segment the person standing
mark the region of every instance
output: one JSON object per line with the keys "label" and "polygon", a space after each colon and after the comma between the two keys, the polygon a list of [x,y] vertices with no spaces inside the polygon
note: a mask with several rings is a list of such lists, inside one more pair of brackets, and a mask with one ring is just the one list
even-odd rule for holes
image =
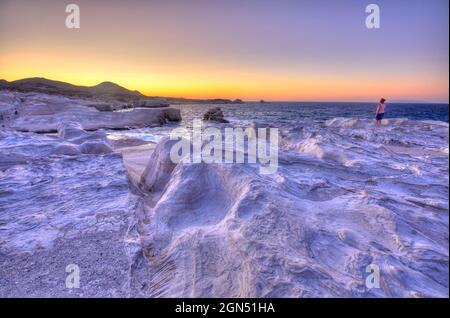
{"label": "person standing", "polygon": [[381,98],[379,103],[377,104],[376,113],[376,123],[377,125],[381,125],[381,120],[383,119],[385,112],[385,107],[386,109],[385,101],[387,101],[383,98]]}

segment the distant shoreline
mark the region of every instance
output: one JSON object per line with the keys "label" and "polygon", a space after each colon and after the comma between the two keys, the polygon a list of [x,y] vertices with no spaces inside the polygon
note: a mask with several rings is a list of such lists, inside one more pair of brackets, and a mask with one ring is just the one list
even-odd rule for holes
{"label": "distant shoreline", "polygon": [[[146,95],[136,90],[130,90],[112,82],[106,81],[94,86],[87,86],[77,85],[61,81],[48,79],[41,77],[33,77],[10,81],[0,79],[0,89],[6,89],[23,92],[38,92],[50,94],[59,94],[69,96],[108,99],[125,99],[129,100],[144,99],[164,99],[168,102],[174,104],[207,103],[224,104],[255,103],[376,103],[378,99],[361,101],[349,100],[340,101],[336,100],[319,101],[317,100],[279,100],[251,99],[245,100],[238,98],[231,99],[227,98],[195,98],[181,97],[159,96]],[[444,104],[448,105],[450,101],[433,101],[411,100],[388,100],[388,103],[395,104]]]}

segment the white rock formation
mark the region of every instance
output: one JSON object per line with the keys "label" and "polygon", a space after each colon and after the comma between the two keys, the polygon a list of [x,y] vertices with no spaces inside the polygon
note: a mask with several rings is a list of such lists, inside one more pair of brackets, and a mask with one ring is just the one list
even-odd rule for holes
{"label": "white rock formation", "polygon": [[[206,297],[448,297],[448,124],[439,122],[423,122],[391,119],[388,126],[376,128],[368,121],[353,119],[336,119],[328,122],[318,130],[305,127],[284,132],[278,172],[273,175],[259,175],[255,164],[195,164],[185,161],[173,167],[167,163],[167,140],[156,147],[144,176],[147,188],[158,187],[163,193],[148,193],[142,212],[130,234],[134,252],[130,286],[141,296]],[[366,286],[367,268],[372,263],[380,268],[380,288],[371,289]],[[168,168],[160,176],[154,167]],[[307,143],[315,145],[316,149],[304,147]]]}
{"label": "white rock formation", "polygon": [[155,107],[168,107],[169,105],[168,101],[166,99],[162,98],[148,98],[144,99],[140,99],[138,100],[134,103],[134,107],[154,108]]}
{"label": "white rock formation", "polygon": [[58,136],[63,139],[70,140],[72,140],[80,137],[86,135],[86,132],[78,122],[60,122],[57,127],[58,131]]}
{"label": "white rock formation", "polygon": [[63,143],[61,144],[56,146],[54,150],[51,153],[51,155],[62,155],[75,156],[80,154],[81,152],[79,148],[75,145],[68,143]]}
{"label": "white rock formation", "polygon": [[[386,120],[381,128],[366,120],[347,118],[333,118],[324,124],[284,129],[281,133],[278,171],[271,175],[260,175],[257,164],[192,164],[187,159],[174,165],[168,157],[173,140],[164,139],[155,147],[142,144],[121,148],[125,161],[100,129],[92,132],[86,130],[121,125],[130,120],[135,125],[147,125],[160,113],[164,120],[168,114],[150,108],[152,118],[125,117],[116,122],[115,117],[88,107],[80,101],[72,105],[67,98],[37,94],[14,94],[3,98],[12,128],[59,133],[52,135],[19,132],[9,129],[0,130],[0,297],[162,297],[429,297],[448,297],[449,247],[448,183],[449,179],[448,123],[430,121]],[[80,267],[80,289],[66,288],[67,268],[71,263]],[[367,268],[372,263],[380,268],[380,288],[366,288]]]}
{"label": "white rock formation", "polygon": [[[130,293],[129,282],[130,260],[124,246],[130,221],[134,216],[139,198],[131,192],[127,174],[119,154],[112,153],[101,155],[81,155],[76,145],[63,141],[58,138],[35,134],[0,131],[0,297],[125,297],[134,296]],[[71,289],[66,287],[66,280],[71,270],[70,264],[78,266],[80,273],[80,288]]]}
{"label": "white rock formation", "polygon": [[81,153],[86,154],[105,154],[113,152],[112,148],[105,142],[103,141],[86,141],[79,146]]}
{"label": "white rock formation", "polygon": [[[181,118],[179,109],[168,107],[140,108],[116,112],[100,111],[93,107],[88,107],[92,102],[88,100],[72,99],[57,95],[49,95],[33,93],[14,93],[14,95],[23,100],[20,104],[15,107],[17,111],[17,116],[12,121],[7,123],[8,127],[19,131],[40,132],[56,132],[60,123],[76,122],[80,124],[82,128],[86,130],[109,129],[120,129],[135,128],[160,125],[170,121],[179,121]],[[11,111],[8,111],[9,117],[11,117]]]}

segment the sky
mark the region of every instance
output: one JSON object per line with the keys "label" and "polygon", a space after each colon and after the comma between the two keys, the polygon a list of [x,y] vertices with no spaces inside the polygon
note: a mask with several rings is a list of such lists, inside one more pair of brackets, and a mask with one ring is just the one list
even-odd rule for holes
{"label": "sky", "polygon": [[[42,77],[83,85],[95,85],[104,81],[111,81],[130,89],[136,89],[147,95],[198,98],[239,98],[249,100],[373,101],[383,96],[389,100],[414,100],[440,102],[449,102],[449,25],[447,0],[304,0],[131,0],[125,1],[107,0],[0,0],[0,77],[9,81],[29,77]],[[65,25],[67,14],[64,9],[69,2],[80,6],[80,29],[68,29]],[[376,3],[380,8],[380,29],[367,29],[365,22],[367,15],[365,8],[370,3]]]}

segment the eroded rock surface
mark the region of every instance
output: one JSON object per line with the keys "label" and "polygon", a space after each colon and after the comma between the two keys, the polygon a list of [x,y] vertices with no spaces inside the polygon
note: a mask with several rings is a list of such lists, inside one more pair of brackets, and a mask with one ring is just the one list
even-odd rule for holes
{"label": "eroded rock surface", "polygon": [[47,132],[57,132],[59,123],[77,122],[84,130],[111,129],[121,129],[157,126],[161,125],[169,121],[179,121],[181,118],[179,109],[168,107],[139,108],[120,111],[99,111],[96,107],[92,107],[92,101],[80,99],[70,98],[58,95],[49,95],[34,93],[8,93],[13,95],[19,101],[14,104],[9,103],[8,109],[2,106],[2,117],[9,120],[2,120],[4,126],[18,131],[46,133]]}
{"label": "eroded rock surface", "polygon": [[[99,118],[98,111],[80,101],[71,106],[72,100],[61,97],[14,93],[0,98],[7,128],[0,131],[0,296],[75,297],[351,297],[448,297],[449,248],[448,243],[448,124],[434,121],[385,120],[382,127],[374,127],[371,121],[352,118],[333,118],[323,124],[285,128],[280,133],[279,167],[274,175],[260,175],[258,164],[217,164],[191,163],[188,156],[176,165],[169,158],[173,141],[163,139],[156,145],[128,139],[111,143],[101,125],[92,126]],[[71,263],[80,267],[80,289],[66,288],[67,268]],[[366,288],[367,267],[372,263],[380,268],[380,288]],[[40,134],[15,131],[14,124],[43,132],[49,129],[56,134]],[[157,115],[159,123],[178,114],[170,112]],[[137,122],[147,125],[154,117]],[[81,116],[73,115],[81,109]]]}
{"label": "eroded rock surface", "polygon": [[[385,126],[377,128],[368,120],[336,118],[318,127],[300,127],[282,131],[279,172],[272,175],[259,175],[257,164],[196,164],[185,160],[174,167],[161,193],[149,192],[143,214],[130,233],[135,249],[130,284],[140,296],[206,297],[448,297],[448,124],[440,122],[425,122],[402,120],[384,121]],[[373,263],[380,268],[380,288],[368,289],[365,283],[368,274],[365,268]],[[158,145],[148,165],[147,172],[167,161],[166,147]],[[145,187],[160,184],[160,180],[151,173]]]}
{"label": "eroded rock surface", "polygon": [[[130,221],[133,217],[138,205],[138,197],[132,193],[121,155],[115,153],[82,155],[76,146],[55,137],[28,133],[0,132],[0,159],[1,163],[0,183],[0,297],[130,297],[129,281],[130,261],[124,244]],[[66,287],[66,279],[69,274],[65,268],[72,263],[80,268],[80,288],[71,289]],[[11,159],[5,161],[5,156]]]}
{"label": "eroded rock surface", "polygon": [[162,191],[170,179],[171,174],[176,164],[172,160],[170,156],[170,152],[173,145],[178,141],[174,140],[171,140],[167,137],[160,141],[151,155],[148,162],[146,167],[141,177],[140,182],[141,187],[146,191],[155,192]]}

